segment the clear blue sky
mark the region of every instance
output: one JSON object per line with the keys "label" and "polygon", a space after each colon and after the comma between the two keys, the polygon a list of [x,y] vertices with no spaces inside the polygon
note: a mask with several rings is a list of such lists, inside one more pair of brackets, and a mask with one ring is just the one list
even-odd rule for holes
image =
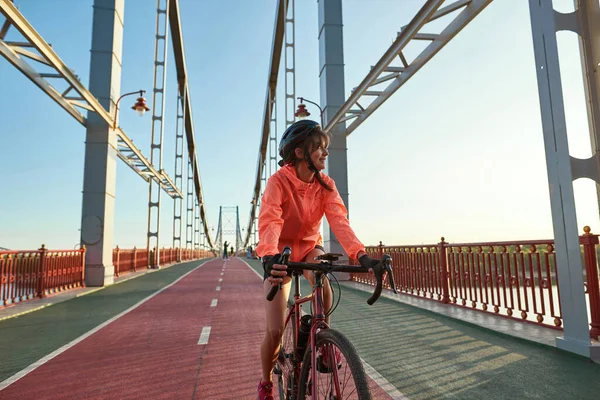
{"label": "clear blue sky", "polygon": [[[412,244],[437,242],[442,235],[452,242],[552,238],[552,229],[528,5],[526,0],[496,0],[414,77],[348,138],[350,217],[356,233],[367,244]],[[252,196],[274,22],[276,0],[180,0],[180,6],[201,176],[210,226],[217,225],[219,206],[239,206],[241,224],[246,227]],[[44,242],[48,248],[71,248],[79,241],[85,129],[4,59],[0,59],[0,168],[3,177],[0,198],[0,246],[11,248],[37,248]],[[346,92],[358,84],[381,57],[399,30],[423,4],[423,0],[343,0]],[[87,87],[91,44],[92,0],[15,0],[25,16]],[[155,0],[126,0],[121,92],[145,89],[152,108]],[[588,158],[590,150],[577,37],[572,33],[558,34],[571,155]],[[118,162],[114,244],[123,247],[146,246],[148,185],[122,163]],[[296,95],[319,101],[317,19],[317,3],[313,0],[296,0]],[[174,177],[176,80],[172,54],[169,47],[164,168]],[[594,232],[600,231],[594,183],[581,179],[575,183],[580,230],[587,223]],[[148,115],[141,119],[123,107],[119,125],[149,157],[151,119]],[[161,244],[172,244],[173,201],[163,194]],[[573,9],[571,0],[554,1],[559,11]],[[283,131],[283,107],[279,108],[280,135]],[[6,40],[18,40],[19,36],[13,28]]]}

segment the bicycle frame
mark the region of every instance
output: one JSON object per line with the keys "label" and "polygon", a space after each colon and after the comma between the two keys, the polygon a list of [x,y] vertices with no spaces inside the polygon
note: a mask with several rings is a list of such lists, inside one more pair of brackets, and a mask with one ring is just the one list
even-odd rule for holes
{"label": "bicycle frame", "polygon": [[[339,254],[323,254],[316,259],[323,261],[319,263],[289,262],[289,257],[292,250],[287,246],[282,253],[281,263],[286,265],[294,280],[294,298],[293,305],[285,320],[284,332],[293,316],[295,322],[293,336],[292,362],[295,376],[294,386],[297,392],[300,388],[300,377],[302,370],[299,366],[303,360],[298,360],[298,341],[301,322],[301,305],[312,300],[314,314],[312,317],[310,331],[307,341],[306,349],[310,348],[311,353],[310,364],[310,379],[312,383],[311,396],[316,400],[317,388],[317,347],[316,343],[317,335],[323,330],[329,330],[329,325],[325,322],[326,317],[323,305],[323,276],[331,272],[360,272],[365,273],[372,270],[376,274],[377,282],[375,290],[367,302],[370,306],[375,303],[381,294],[384,275],[387,273],[391,289],[396,293],[391,264],[391,256],[383,255],[382,260],[375,264],[367,266],[334,265],[332,262],[338,259]],[[327,350],[327,355],[329,359],[325,361],[333,376],[333,386],[338,397],[340,393],[340,384],[338,376],[337,359],[336,352]],[[314,277],[311,295],[301,297],[300,292],[299,278],[305,270],[314,270]],[[272,301],[277,293],[282,288],[281,284],[272,286],[266,297],[267,301]],[[360,376],[364,379],[364,372],[360,372]],[[328,333],[340,334],[332,330]],[[353,361],[356,362],[357,357],[355,353]],[[321,352],[321,357],[325,356],[324,352]],[[271,273],[266,266],[267,273]]]}
{"label": "bicycle frame", "polygon": [[[289,312],[285,322],[286,327],[292,316],[295,318],[294,333],[294,340],[293,345],[295,354],[297,346],[300,325],[301,311],[302,304],[312,301],[313,305],[314,314],[312,319],[310,332],[306,347],[308,351],[309,345],[311,352],[311,362],[312,398],[316,398],[317,385],[315,384],[316,380],[317,351],[316,344],[316,336],[318,332],[323,329],[329,329],[329,325],[325,321],[326,316],[323,305],[323,273],[319,271],[315,271],[313,289],[311,294],[306,296],[301,297],[300,290],[299,280],[301,273],[293,272],[294,288],[294,306]],[[294,366],[295,370],[295,387],[297,392],[299,386],[299,381],[301,360],[297,360]],[[339,380],[337,374],[337,368],[332,368],[337,393],[340,393]],[[331,358],[335,358],[335,355],[330,354]],[[329,360],[335,362],[336,360]]]}

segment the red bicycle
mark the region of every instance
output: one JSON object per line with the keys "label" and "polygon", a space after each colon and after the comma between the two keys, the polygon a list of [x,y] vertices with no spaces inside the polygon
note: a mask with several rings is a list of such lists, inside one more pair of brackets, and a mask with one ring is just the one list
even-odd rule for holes
{"label": "red bicycle", "polygon": [[[360,266],[342,265],[334,265],[341,254],[324,254],[318,257],[319,263],[288,262],[292,250],[286,246],[282,254],[283,262],[294,279],[294,298],[288,300],[288,307],[281,347],[274,371],[278,378],[280,400],[324,399],[331,400],[353,399],[364,400],[371,399],[368,383],[360,358],[351,342],[340,332],[329,327],[325,321],[326,317],[323,306],[323,277],[333,272],[368,273],[368,269]],[[396,292],[391,266],[391,256],[384,255],[380,263],[371,267],[378,281],[372,296],[366,301],[370,305],[375,304],[381,293],[384,274],[387,272],[390,287]],[[299,277],[305,269],[315,271],[312,294],[301,297],[300,292]],[[310,301],[312,313],[302,315],[301,305]],[[272,301],[280,287],[276,285],[268,293],[267,300]],[[337,308],[337,304],[329,311],[330,315]]]}

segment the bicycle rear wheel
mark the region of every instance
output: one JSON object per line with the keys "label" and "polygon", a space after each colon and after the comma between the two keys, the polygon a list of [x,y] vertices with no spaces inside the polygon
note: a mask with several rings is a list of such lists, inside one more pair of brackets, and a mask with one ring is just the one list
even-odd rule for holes
{"label": "bicycle rear wheel", "polygon": [[280,400],[290,400],[295,398],[294,393],[297,392],[296,385],[295,363],[296,359],[295,352],[296,345],[295,344],[295,314],[293,310],[294,303],[288,300],[288,308],[286,314],[287,316],[291,311],[291,316],[288,322],[285,326],[278,358],[276,362],[275,370],[278,375],[278,388]]}
{"label": "bicycle rear wheel", "polygon": [[[353,345],[341,332],[331,329],[324,329],[317,334],[316,348],[318,352],[318,358],[323,359],[321,354],[326,347],[328,355],[333,355],[326,364],[336,364],[330,362],[334,360],[335,349],[339,350],[340,356],[338,368],[317,367],[316,382],[312,382],[311,371],[313,367],[311,363],[312,350],[308,347],[305,354],[299,380],[299,400],[309,399],[314,400],[320,399],[353,400],[370,400],[371,396],[366,376],[360,359]],[[312,387],[316,387],[317,397],[312,396]]]}

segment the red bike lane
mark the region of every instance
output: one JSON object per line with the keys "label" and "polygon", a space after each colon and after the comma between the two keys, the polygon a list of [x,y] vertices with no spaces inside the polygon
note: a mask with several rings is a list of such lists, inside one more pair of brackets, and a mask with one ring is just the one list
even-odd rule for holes
{"label": "red bike lane", "polygon": [[[233,258],[226,262],[220,259],[207,262],[173,285],[26,375],[0,392],[0,399],[212,399],[255,399],[257,383],[260,377],[260,346],[265,330],[264,299],[261,278],[241,260]],[[391,398],[370,379],[371,390],[374,399],[387,399]]]}
{"label": "red bike lane", "polygon": [[260,346],[264,336],[265,328],[264,295],[263,297],[262,281],[256,273],[241,260],[234,258],[227,262],[218,302],[212,321],[210,337],[199,373],[195,399],[256,399],[257,386],[261,376]]}
{"label": "red bike lane", "polygon": [[[255,399],[258,382],[261,376],[260,361],[260,345],[263,340],[265,329],[264,297],[261,278],[249,266],[239,259],[233,259],[228,262],[217,308],[213,317],[210,338],[200,371],[195,399]],[[373,399],[390,399],[390,396],[369,377],[369,383]]]}
{"label": "red bike lane", "polygon": [[206,263],[173,285],[44,364],[0,392],[0,399],[169,399],[192,397],[204,346],[197,344],[203,326],[209,325],[214,308],[209,306],[218,293],[215,289],[222,269],[223,260],[215,260]]}

